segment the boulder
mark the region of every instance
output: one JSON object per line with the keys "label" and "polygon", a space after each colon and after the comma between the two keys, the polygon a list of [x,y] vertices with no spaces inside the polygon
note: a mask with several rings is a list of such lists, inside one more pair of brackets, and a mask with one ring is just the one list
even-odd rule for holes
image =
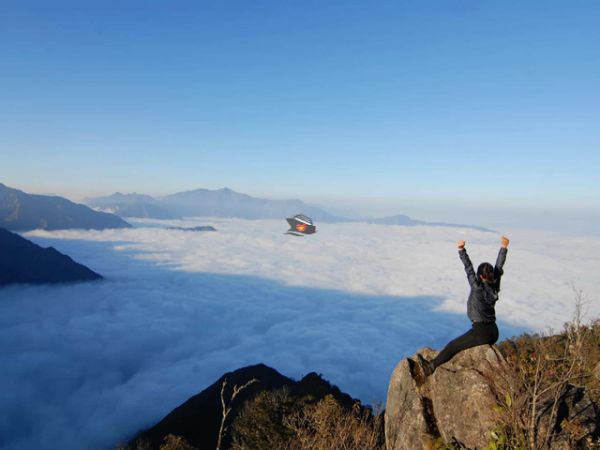
{"label": "boulder", "polygon": [[[419,386],[416,380],[419,374],[416,355],[401,361],[396,367],[392,375],[388,391],[385,419],[386,446],[388,450],[423,450],[431,448],[435,440],[440,438],[445,442],[453,442],[472,449],[482,448],[490,441],[490,433],[497,425],[496,398],[489,385],[488,378],[505,363],[497,347],[485,345],[463,351],[450,361],[437,369],[435,373]],[[419,352],[429,360],[436,354],[433,350],[426,348]]]}

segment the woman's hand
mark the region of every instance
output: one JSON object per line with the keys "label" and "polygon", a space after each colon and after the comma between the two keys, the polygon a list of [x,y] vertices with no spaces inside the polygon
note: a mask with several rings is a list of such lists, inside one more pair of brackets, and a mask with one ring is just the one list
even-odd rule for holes
{"label": "woman's hand", "polygon": [[509,243],[509,239],[505,236],[502,236],[500,240],[501,240],[501,246],[504,248],[508,248]]}
{"label": "woman's hand", "polygon": [[465,246],[466,242],[463,240],[459,240],[457,245],[459,250],[463,250]]}

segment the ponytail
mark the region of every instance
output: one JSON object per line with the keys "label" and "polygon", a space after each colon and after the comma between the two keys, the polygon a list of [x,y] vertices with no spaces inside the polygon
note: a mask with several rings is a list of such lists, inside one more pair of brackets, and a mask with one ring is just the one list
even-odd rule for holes
{"label": "ponytail", "polygon": [[498,280],[495,279],[494,267],[489,263],[486,262],[479,265],[477,272],[478,279],[482,279],[480,278],[483,277],[483,281],[491,287],[496,291],[499,291],[499,285]]}

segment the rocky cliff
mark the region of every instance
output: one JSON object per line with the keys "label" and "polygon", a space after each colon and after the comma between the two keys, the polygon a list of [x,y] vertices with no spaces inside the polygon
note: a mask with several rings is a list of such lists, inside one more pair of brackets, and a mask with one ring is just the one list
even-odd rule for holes
{"label": "rocky cliff", "polygon": [[[453,443],[457,448],[482,449],[493,439],[492,432],[499,427],[501,411],[497,397],[492,387],[494,378],[506,372],[507,364],[497,347],[485,345],[464,351],[440,368],[423,383],[418,383],[420,373],[416,356],[404,359],[396,366],[389,384],[385,417],[386,450],[415,450],[437,448],[442,442]],[[558,431],[564,423],[576,421],[582,428],[581,440],[596,440],[600,429],[598,412],[583,387],[566,385],[557,404],[558,414],[554,416],[550,414],[549,408],[540,408],[537,420],[539,430],[549,426]],[[435,357],[435,351],[426,348],[419,352],[428,359]],[[567,448],[564,441],[556,440],[550,448]]]}
{"label": "rocky cliff", "polygon": [[[481,346],[461,353],[451,361],[437,370],[423,385],[418,386],[416,379],[417,371],[416,356],[402,360],[395,368],[389,385],[385,420],[386,436],[386,443],[388,450],[408,449],[413,450],[430,448],[433,442],[440,437],[446,442],[458,441],[468,448],[481,448],[488,442],[489,432],[495,427],[496,419],[494,415],[495,397],[488,384],[486,375],[503,362],[500,353],[491,346]],[[431,349],[424,349],[419,352],[429,359],[436,355]]]}

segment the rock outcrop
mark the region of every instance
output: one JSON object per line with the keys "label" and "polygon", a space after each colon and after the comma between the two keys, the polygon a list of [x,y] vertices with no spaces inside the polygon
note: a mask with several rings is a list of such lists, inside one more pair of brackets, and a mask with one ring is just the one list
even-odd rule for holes
{"label": "rock outcrop", "polygon": [[[556,406],[557,410],[557,419],[550,421],[549,416],[554,403],[550,399],[541,405],[537,414],[536,427],[538,436],[543,436],[550,427],[557,436],[550,444],[550,450],[569,450],[575,448],[598,448],[585,445],[591,442],[600,443],[600,416],[589,395],[583,387],[566,384],[560,392],[559,400]],[[570,439],[559,432],[567,428]],[[577,445],[572,444],[576,439]]]}
{"label": "rock outcrop", "polygon": [[[468,448],[483,448],[489,440],[489,434],[496,425],[495,407],[497,402],[486,378],[505,362],[498,350],[490,346],[480,346],[463,352],[441,367],[419,387],[416,380],[418,371],[416,356],[402,360],[396,367],[392,375],[388,391],[385,421],[386,444],[388,450],[417,450],[431,448],[432,443],[441,437],[445,442],[457,442]],[[424,349],[419,352],[430,360],[436,353],[430,349]]]}
{"label": "rock outcrop", "polygon": [[[504,358],[496,347],[486,345],[473,348],[460,353],[449,362],[438,368],[434,374],[422,382],[420,367],[415,356],[402,360],[395,368],[389,384],[385,420],[386,450],[423,450],[433,448],[442,442],[453,443],[460,448],[481,449],[491,442],[491,434],[501,423],[499,404],[492,387],[499,376],[510,371]],[[577,427],[576,440],[581,443],[600,438],[600,414],[584,388],[565,384],[554,407],[552,400],[540,403],[536,418],[536,431],[541,434],[551,428],[556,437],[548,444],[551,449],[570,449],[565,433],[561,433],[563,427]],[[428,359],[432,359],[436,353],[427,347],[419,352]]]}

